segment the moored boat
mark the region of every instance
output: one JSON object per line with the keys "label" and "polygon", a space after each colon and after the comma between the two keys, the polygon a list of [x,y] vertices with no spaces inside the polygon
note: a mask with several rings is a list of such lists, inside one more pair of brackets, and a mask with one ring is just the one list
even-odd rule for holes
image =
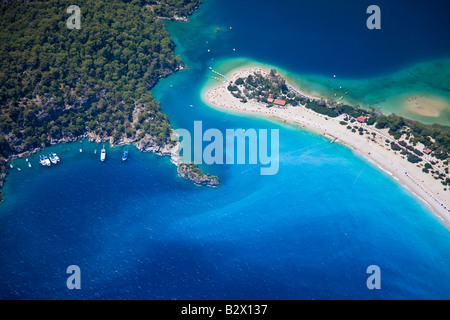
{"label": "moored boat", "polygon": [[122,161],[126,161],[128,157],[128,150],[125,150],[122,157]]}
{"label": "moored boat", "polygon": [[49,154],[49,158],[52,164],[57,164],[58,161],[57,160],[54,155],[55,154]]}
{"label": "moored boat", "polygon": [[56,153],[52,153],[52,154],[54,158],[57,162],[60,162],[60,158],[59,157]]}
{"label": "moored boat", "polygon": [[40,159],[39,163],[40,162],[43,166],[51,166],[51,163],[49,159],[47,158],[49,157],[43,156],[41,154]]}
{"label": "moored boat", "polygon": [[49,159],[47,158],[49,157],[44,156],[44,161],[47,166],[51,166],[51,163]]}
{"label": "moored boat", "polygon": [[101,154],[100,159],[103,163],[106,159],[106,150],[104,146],[103,147],[101,151]]}

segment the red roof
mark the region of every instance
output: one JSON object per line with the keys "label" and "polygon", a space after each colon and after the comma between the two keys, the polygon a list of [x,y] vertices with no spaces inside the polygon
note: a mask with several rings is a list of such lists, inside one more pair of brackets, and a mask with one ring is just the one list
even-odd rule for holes
{"label": "red roof", "polygon": [[270,103],[274,102],[274,99],[273,98],[269,98],[268,97],[267,102]]}
{"label": "red roof", "polygon": [[424,153],[428,155],[429,154],[433,151],[429,149],[425,149],[427,150],[424,150]]}
{"label": "red roof", "polygon": [[449,162],[450,162],[450,158],[445,159]]}
{"label": "red roof", "polygon": [[277,99],[274,101],[275,104],[283,106],[287,103],[286,102],[285,100]]}
{"label": "red roof", "polygon": [[367,119],[369,117],[363,116],[359,116],[357,119],[359,122],[364,123]]}

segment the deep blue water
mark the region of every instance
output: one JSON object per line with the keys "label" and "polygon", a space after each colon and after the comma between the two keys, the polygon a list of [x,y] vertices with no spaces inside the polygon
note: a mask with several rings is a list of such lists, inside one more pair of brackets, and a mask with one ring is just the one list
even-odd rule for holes
{"label": "deep blue water", "polygon": [[[330,0],[307,1],[303,0],[282,0],[274,2],[270,0],[251,1],[231,0],[227,1],[211,0],[203,4],[198,14],[201,21],[193,21],[200,26],[194,29],[189,26],[173,26],[174,29],[183,29],[182,47],[187,56],[193,58],[195,64],[205,60],[203,54],[207,52],[206,47],[212,51],[208,54],[215,59],[226,57],[246,57],[280,67],[294,73],[307,74],[336,75],[353,79],[385,75],[416,63],[449,56],[450,50],[450,42],[446,40],[450,29],[450,21],[446,18],[450,8],[448,1],[436,0],[427,1],[415,0],[378,1],[362,0],[334,1]],[[366,13],[367,8],[375,3],[381,10],[381,30],[369,30],[366,26],[366,21],[370,15]],[[220,28],[219,32],[214,32],[216,28]],[[204,40],[210,40],[207,45]]]}
{"label": "deep blue water", "polygon": [[[128,162],[121,162],[122,148],[108,149],[107,161],[102,164],[92,150],[102,147],[86,142],[61,145],[46,149],[45,153],[56,151],[63,162],[49,168],[40,167],[37,156],[30,157],[34,168],[27,168],[23,158],[14,162],[22,171],[12,170],[4,187],[5,201],[0,207],[0,298],[87,299],[440,299],[450,299],[450,233],[431,213],[391,178],[343,146],[332,144],[324,138],[275,121],[233,115],[210,109],[201,102],[200,93],[209,76],[208,66],[241,55],[298,70],[310,69],[317,73],[330,72],[325,63],[336,72],[362,76],[367,72],[388,72],[414,60],[427,59],[446,53],[447,43],[432,42],[435,23],[425,20],[433,5],[421,8],[421,15],[427,26],[423,33],[430,38],[430,46],[403,59],[399,51],[408,42],[401,37],[396,52],[387,52],[386,65],[380,59],[373,62],[379,67],[361,71],[368,58],[363,54],[353,65],[350,58],[340,65],[328,60],[329,55],[315,56],[316,49],[304,51],[313,61],[300,63],[293,51],[297,43],[286,41],[288,36],[280,32],[289,21],[279,16],[297,17],[289,2],[245,2],[237,9],[237,0],[224,2],[216,1],[205,3],[189,24],[169,23],[168,27],[175,39],[177,50],[190,68],[162,80],[152,91],[175,128],[191,129],[195,120],[203,120],[203,128],[231,129],[232,128],[280,129],[280,170],[276,176],[261,176],[253,165],[225,165],[203,166],[206,171],[218,175],[222,183],[219,188],[198,187],[178,177],[169,159],[139,152],[131,146]],[[317,7],[325,17],[337,16],[348,24],[357,23],[352,20],[354,7],[330,2],[331,7],[299,3],[294,6],[308,12]],[[381,269],[381,290],[368,291],[366,268],[377,264]],[[66,269],[70,264],[81,267],[81,290],[68,290]],[[353,43],[343,37],[331,47],[340,45],[350,51],[360,50],[370,55],[370,50],[359,44],[362,39],[355,36]],[[281,38],[288,49],[270,51],[269,42],[275,43]],[[401,8],[380,0],[383,15],[391,8]],[[325,33],[329,28],[318,23],[312,31]],[[389,29],[389,19],[384,17],[383,28]],[[365,27],[365,3],[363,9],[362,23]],[[224,32],[229,25],[236,34]],[[272,32],[262,37],[258,31]],[[244,16],[252,18],[244,25]],[[223,33],[213,31],[222,26]],[[289,38],[295,39],[297,33],[291,33]],[[409,16],[403,23],[411,23]]]}

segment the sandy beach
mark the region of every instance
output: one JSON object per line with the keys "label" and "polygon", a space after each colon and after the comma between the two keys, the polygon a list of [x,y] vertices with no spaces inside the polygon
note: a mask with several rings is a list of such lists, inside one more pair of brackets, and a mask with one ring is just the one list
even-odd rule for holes
{"label": "sandy beach", "polygon": [[[423,165],[427,162],[431,161],[431,157],[425,155],[420,165],[411,163],[398,152],[391,150],[390,145],[385,142],[387,140],[394,141],[393,137],[389,135],[387,129],[379,130],[372,126],[356,122],[345,125],[339,123],[345,119],[344,114],[334,119],[324,116],[302,106],[292,107],[293,106],[267,108],[267,103],[259,103],[253,100],[243,104],[227,90],[228,82],[234,81],[240,77],[244,78],[256,72],[266,75],[270,71],[257,67],[248,69],[235,70],[228,74],[227,83],[221,83],[217,86],[203,92],[202,97],[205,103],[212,107],[239,113],[258,114],[295,124],[302,128],[327,137],[336,143],[340,143],[351,148],[366,159],[380,168],[408,190],[418,199],[423,202],[450,230],[450,190],[444,191],[444,186],[430,174],[422,172]],[[349,125],[361,127],[369,132],[362,135],[359,134],[358,130],[354,133],[346,127]],[[301,93],[300,89],[293,86],[296,90]],[[421,150],[422,145],[416,147]],[[445,167],[441,161],[441,167]]]}

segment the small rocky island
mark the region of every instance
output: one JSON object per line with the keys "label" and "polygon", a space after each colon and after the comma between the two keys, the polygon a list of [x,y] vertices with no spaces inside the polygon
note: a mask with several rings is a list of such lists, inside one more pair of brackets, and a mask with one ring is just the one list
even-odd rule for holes
{"label": "small rocky island", "polygon": [[216,176],[212,176],[208,174],[203,173],[199,168],[197,164],[193,163],[180,163],[178,166],[178,174],[183,178],[188,179],[192,181],[197,185],[206,186],[210,186],[214,187],[219,186],[220,182]]}

